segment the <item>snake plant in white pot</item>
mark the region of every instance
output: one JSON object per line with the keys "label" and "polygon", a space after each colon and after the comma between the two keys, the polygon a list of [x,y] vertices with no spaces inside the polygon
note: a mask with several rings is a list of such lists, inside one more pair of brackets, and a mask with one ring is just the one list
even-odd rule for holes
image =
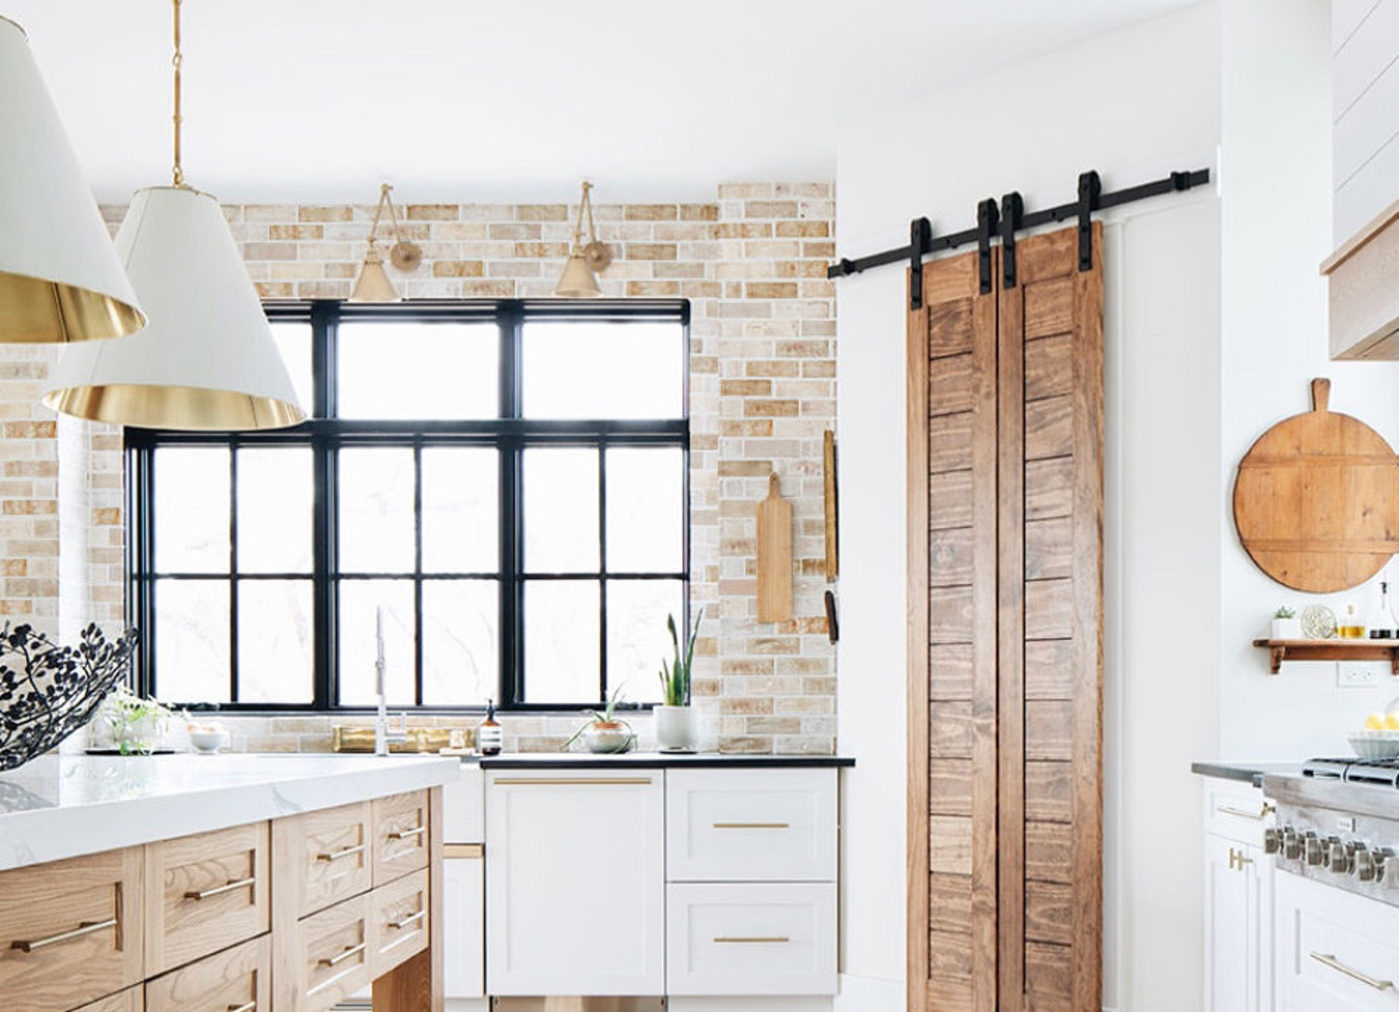
{"label": "snake plant in white pot", "polygon": [[662,682],[664,703],[655,707],[655,722],[658,745],[662,752],[690,753],[697,751],[699,736],[698,715],[691,704],[691,684],[695,646],[703,613],[702,608],[682,650],[674,615],[668,616],[667,627],[671,637],[675,654],[673,662],[662,661],[662,670],[657,674]]}

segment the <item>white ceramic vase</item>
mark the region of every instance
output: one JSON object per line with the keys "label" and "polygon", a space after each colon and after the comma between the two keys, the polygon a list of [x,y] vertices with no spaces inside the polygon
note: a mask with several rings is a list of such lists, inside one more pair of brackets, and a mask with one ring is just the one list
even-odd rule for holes
{"label": "white ceramic vase", "polygon": [[668,752],[697,752],[699,735],[699,715],[693,706],[683,706],[657,705],[654,709],[656,737],[660,750]]}

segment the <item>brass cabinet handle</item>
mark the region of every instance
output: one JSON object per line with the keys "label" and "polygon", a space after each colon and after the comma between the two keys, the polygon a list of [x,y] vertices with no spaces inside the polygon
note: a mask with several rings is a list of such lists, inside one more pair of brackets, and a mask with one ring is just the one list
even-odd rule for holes
{"label": "brass cabinet handle", "polygon": [[731,937],[719,936],[712,939],[713,943],[728,944],[782,944],[790,942],[790,938],[785,936],[756,937]]}
{"label": "brass cabinet handle", "polygon": [[789,823],[783,822],[764,823],[754,822],[714,822],[711,827],[715,829],[752,829],[756,830],[771,829],[790,829]]}
{"label": "brass cabinet handle", "polygon": [[420,910],[400,920],[391,920],[387,922],[388,926],[396,930],[400,930],[423,919],[426,914],[426,910]]}
{"label": "brass cabinet handle", "polygon": [[1334,955],[1312,951],[1308,954],[1312,959],[1348,977],[1377,990],[1383,991],[1396,988],[1393,981],[1373,978],[1340,962]]}
{"label": "brass cabinet handle", "polygon": [[255,1012],[257,1005],[255,1000],[239,1005],[229,1005],[227,1012]]}
{"label": "brass cabinet handle", "polygon": [[115,916],[101,921],[91,922],[82,922],[79,927],[35,940],[12,940],[11,949],[29,953],[57,944],[72,940],[107,929],[117,928],[118,921]]}
{"label": "brass cabinet handle", "polygon": [[367,849],[365,843],[360,845],[352,846],[331,852],[322,852],[316,855],[317,861],[324,862],[331,862],[335,861],[364,852]]}
{"label": "brass cabinet handle", "polygon": [[386,835],[389,840],[404,840],[411,839],[423,835],[427,830],[427,826],[418,826],[414,828],[406,830],[393,830]]}
{"label": "brass cabinet handle", "polygon": [[443,846],[443,859],[481,859],[484,855],[484,845],[479,843],[472,844],[448,843]]}
{"label": "brass cabinet handle", "polygon": [[1229,852],[1229,866],[1231,870],[1243,871],[1247,865],[1254,863],[1254,859],[1246,856],[1246,852],[1230,847]]}
{"label": "brass cabinet handle", "polygon": [[328,967],[333,967],[348,959],[365,951],[367,947],[367,943],[361,943],[354,946],[348,947],[335,956],[323,958],[319,960],[320,965]]}
{"label": "brass cabinet handle", "polygon": [[188,900],[199,901],[246,888],[254,888],[256,880],[254,875],[245,878],[228,882],[222,885],[203,890],[185,892],[184,898]]}
{"label": "brass cabinet handle", "polygon": [[542,786],[547,785],[650,785],[653,779],[649,777],[579,778],[553,777],[497,777],[493,782],[497,784]]}
{"label": "brass cabinet handle", "polygon": [[1265,819],[1276,810],[1275,805],[1265,802],[1262,806],[1260,811],[1256,812],[1229,805],[1219,805],[1214,809],[1218,813],[1227,814],[1255,821],[1261,821]]}

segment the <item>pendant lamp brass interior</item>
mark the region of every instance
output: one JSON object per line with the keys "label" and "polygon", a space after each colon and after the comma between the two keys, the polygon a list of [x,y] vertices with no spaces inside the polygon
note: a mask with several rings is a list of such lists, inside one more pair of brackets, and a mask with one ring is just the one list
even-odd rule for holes
{"label": "pendant lamp brass interior", "polygon": [[109,234],[41,76],[22,27],[0,15],[0,199],[0,343],[56,343],[115,338],[137,332],[147,322],[136,295],[117,258]]}
{"label": "pendant lamp brass interior", "polygon": [[390,261],[398,270],[413,271],[421,262],[423,254],[420,246],[405,239],[391,197],[392,186],[384,182],[381,187],[379,200],[368,237],[366,251],[359,276],[348,301],[355,302],[395,302],[403,299],[386,274],[382,257],[376,245],[378,229],[383,211],[387,207],[396,240],[390,250]]}
{"label": "pendant lamp brass interior", "polygon": [[69,346],[51,374],[43,402],[60,412],[95,421],[182,430],[248,430],[286,427],[305,419],[248,272],[216,198],[186,186],[181,161],[181,75],[180,0],[173,0],[174,48],[173,184],[137,190],[116,238],[115,250],[149,316],[149,325],[137,334],[112,341],[86,341]]}
{"label": "pendant lamp brass interior", "polygon": [[[582,191],[572,245],[561,276],[554,293],[557,297],[578,298],[597,298],[601,293],[596,275],[604,270],[611,264],[613,256],[611,248],[597,239],[590,194],[593,184],[585,180],[581,185]],[[583,243],[583,224],[586,217],[589,242]]]}

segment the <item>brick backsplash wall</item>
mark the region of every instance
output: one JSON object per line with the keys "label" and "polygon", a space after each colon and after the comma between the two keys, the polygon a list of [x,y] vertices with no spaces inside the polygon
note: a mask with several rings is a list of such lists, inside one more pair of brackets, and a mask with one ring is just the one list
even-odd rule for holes
{"label": "brick backsplash wall", "polygon": [[[826,637],[823,602],[822,433],[835,422],[835,295],[823,269],[834,253],[834,196],[830,183],[721,184],[714,202],[596,205],[598,237],[613,246],[617,258],[600,280],[605,297],[684,297],[691,300],[691,560],[693,605],[707,610],[693,690],[705,717],[705,745],[741,752],[831,752],[835,742],[835,659]],[[54,352],[43,348],[0,346],[0,423],[3,427],[0,538],[3,543],[3,612],[68,636],[89,619],[114,627],[122,617],[122,463],[120,431],[54,417],[37,399]],[[386,268],[405,298],[549,297],[568,249],[576,206],[561,204],[408,204],[404,209],[404,235],[423,246],[424,260],[411,274]],[[258,290],[267,299],[346,298],[357,272],[373,208],[362,205],[313,206],[249,204],[224,207]],[[794,621],[776,624],[756,622],[755,508],[774,469],[794,509]],[[227,718],[239,747],[260,750],[323,750],[333,718],[319,717]],[[507,748],[544,749],[559,746],[579,722],[570,716],[505,716]],[[114,230],[125,208],[103,208]],[[649,721],[637,721],[644,747],[650,740]]]}

